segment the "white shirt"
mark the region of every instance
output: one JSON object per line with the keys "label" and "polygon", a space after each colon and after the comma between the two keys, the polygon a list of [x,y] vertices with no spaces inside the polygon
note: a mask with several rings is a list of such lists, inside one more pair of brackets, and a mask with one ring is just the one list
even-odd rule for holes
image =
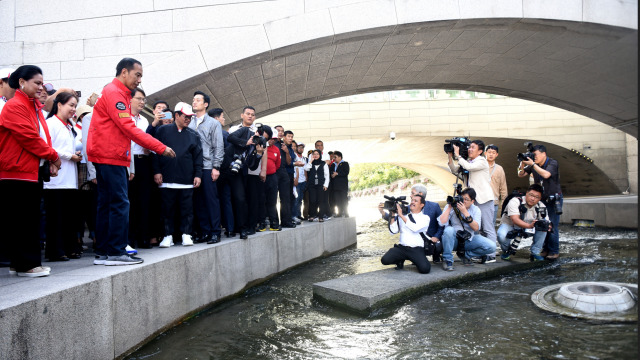
{"label": "white shirt", "polygon": [[420,234],[421,232],[426,233],[431,219],[421,211],[418,214],[410,213],[415,221],[415,224],[410,220],[408,213],[404,216],[408,219],[406,224],[398,215],[398,220],[389,226],[392,233],[398,233],[398,226],[400,226],[400,239],[399,244],[410,247],[424,247],[424,241]]}
{"label": "white shirt", "polygon": [[[132,116],[133,121],[135,122],[136,126],[144,132],[146,132],[146,130],[149,125],[148,121],[143,117],[140,115],[136,115],[138,116]],[[145,148],[139,145],[132,141],[131,142],[131,147],[132,155],[143,155],[148,154],[148,150],[145,154]]]}
{"label": "white shirt", "polygon": [[[295,170],[297,174],[298,178],[298,183],[306,182],[306,174],[304,169],[304,165],[302,166],[295,166]],[[295,162],[300,161],[304,161],[306,166],[307,161],[306,160],[306,159],[298,155],[296,155]]]}
{"label": "white shirt", "polygon": [[46,120],[52,142],[52,147],[56,150],[61,161],[61,167],[58,171],[58,176],[52,177],[50,182],[44,182],[44,189],[78,189],[78,181],[77,166],[75,162],[71,161],[71,157],[75,154],[75,140],[70,125],[65,126],[56,115]]}
{"label": "white shirt", "polygon": [[476,192],[476,198],[475,200],[478,205],[484,204],[489,201],[494,201],[494,194],[493,189],[491,186],[491,176],[488,162],[484,156],[479,156],[469,162],[461,157],[458,160],[458,164],[453,163],[449,165],[452,173],[456,174],[460,166],[469,171],[468,182],[468,187],[473,188]]}

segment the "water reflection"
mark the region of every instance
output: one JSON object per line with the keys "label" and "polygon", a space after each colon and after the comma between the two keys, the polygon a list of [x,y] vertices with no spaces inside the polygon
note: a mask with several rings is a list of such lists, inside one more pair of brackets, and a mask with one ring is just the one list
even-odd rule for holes
{"label": "water reflection", "polygon": [[383,268],[379,259],[395,241],[380,224],[359,228],[358,245],[327,258],[319,259],[285,273],[166,332],[129,357],[133,359],[235,359],[239,358],[286,359],[402,359],[482,356],[502,359],[523,358],[553,358],[636,359],[638,355],[637,324],[608,324],[567,318],[540,310],[530,300],[530,294],[540,288],[554,283],[574,281],[606,281],[638,283],[637,232],[625,230],[579,229],[562,226],[561,235],[563,257],[552,266],[441,290],[423,297],[380,310],[368,317],[362,317],[338,310],[312,299],[312,283]]}

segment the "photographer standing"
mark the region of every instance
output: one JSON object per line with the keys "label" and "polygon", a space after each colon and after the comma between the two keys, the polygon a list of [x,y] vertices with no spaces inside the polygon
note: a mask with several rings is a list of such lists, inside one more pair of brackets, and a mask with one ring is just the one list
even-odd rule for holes
{"label": "photographer standing", "polygon": [[457,254],[462,260],[464,265],[472,266],[471,257],[481,257],[485,263],[489,255],[494,254],[496,247],[495,242],[479,234],[480,224],[484,216],[478,206],[474,205],[476,197],[476,191],[472,188],[466,188],[455,198],[449,197],[442,214],[438,219],[438,223],[445,227],[442,240],[443,244],[443,261],[442,265],[444,270],[449,271],[453,271],[453,258],[452,251],[458,248],[459,243],[463,242],[464,253],[460,252]]}
{"label": "photographer standing", "polygon": [[558,162],[554,159],[547,157],[545,145],[535,145],[533,149],[534,160],[528,157],[520,163],[518,174],[519,177],[526,177],[532,174],[534,179],[534,183],[542,185],[543,189],[542,199],[548,210],[549,218],[553,226],[552,230],[547,235],[542,251],[540,255],[549,259],[557,259],[559,256],[559,230],[558,228],[560,216],[562,213],[563,197],[559,179],[559,169]]}
{"label": "photographer standing", "polygon": [[426,232],[429,226],[430,218],[422,213],[425,203],[425,198],[419,195],[411,196],[410,211],[409,215],[404,214],[400,203],[396,203],[396,209],[397,215],[391,217],[389,224],[389,229],[392,234],[400,232],[400,237],[399,244],[395,244],[393,248],[389,249],[381,259],[382,265],[390,265],[395,264],[397,269],[402,269],[405,260],[410,260],[417,268],[419,273],[426,274],[430,272],[431,266],[424,254],[424,241],[420,233]]}
{"label": "photographer standing", "polygon": [[[491,186],[491,177],[490,168],[488,162],[484,156],[485,143],[481,140],[472,140],[468,149],[468,158],[466,159],[460,156],[460,148],[454,144],[453,147],[458,164],[453,164],[453,154],[448,153],[449,158],[448,165],[454,175],[461,176],[465,186],[474,189],[477,195],[476,203],[482,214],[482,222],[480,223],[480,228],[486,237],[494,242],[494,252],[487,257],[487,262],[495,262],[495,246],[497,239],[495,228],[494,192]],[[467,175],[460,174],[460,167],[468,171]]]}
{"label": "photographer standing", "polygon": [[[540,261],[544,260],[540,253],[549,228],[546,206],[540,202],[543,190],[541,186],[537,184],[532,184],[528,189],[525,196],[519,197],[513,197],[507,204],[498,229],[498,238],[502,251],[501,259],[506,260],[510,260],[510,256],[514,253],[509,251],[511,239],[518,237],[526,237],[533,236],[533,242],[530,249],[532,260],[536,261]],[[513,248],[514,252],[517,248],[517,243]],[[512,233],[515,229],[516,233]],[[524,235],[523,233],[531,235]]]}

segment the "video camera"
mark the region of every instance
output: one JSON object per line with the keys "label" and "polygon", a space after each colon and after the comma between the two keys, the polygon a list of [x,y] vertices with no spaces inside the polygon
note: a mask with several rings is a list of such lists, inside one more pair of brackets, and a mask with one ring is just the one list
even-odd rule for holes
{"label": "video camera", "polygon": [[444,152],[448,154],[449,153],[454,154],[454,150],[453,145],[459,146],[459,156],[466,160],[468,159],[468,148],[471,140],[465,137],[455,137],[451,139],[445,140],[444,148]]}
{"label": "video camera", "polygon": [[400,196],[396,197],[384,195],[384,198],[387,199],[384,203],[384,209],[389,211],[391,213],[397,213],[397,204],[400,204],[403,214],[409,214],[409,208],[408,203],[406,200],[406,196]]}
{"label": "video camera", "polygon": [[531,142],[527,142],[523,144],[527,147],[527,152],[525,153],[518,153],[517,156],[518,161],[524,161],[528,158],[534,161],[535,161],[534,147],[532,143]]}

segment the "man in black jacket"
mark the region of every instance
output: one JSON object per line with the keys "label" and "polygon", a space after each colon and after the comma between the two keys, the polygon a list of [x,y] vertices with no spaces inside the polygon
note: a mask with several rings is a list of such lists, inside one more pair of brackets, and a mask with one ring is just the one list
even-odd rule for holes
{"label": "man in black jacket", "polygon": [[160,188],[165,235],[159,246],[167,248],[173,245],[174,220],[176,202],[180,204],[182,243],[185,246],[194,245],[191,237],[193,222],[193,189],[200,187],[203,169],[203,153],[200,139],[198,133],[188,127],[193,115],[192,107],[185,103],[181,102],[176,105],[174,115],[174,124],[159,126],[154,137],[166,144],[170,144],[176,153],[176,158],[153,156],[154,180]]}
{"label": "man in black jacket", "polygon": [[348,162],[344,161],[342,153],[339,151],[334,151],[335,162],[330,166],[331,178],[330,188],[333,188],[335,202],[338,208],[338,212],[337,217],[349,217],[348,210],[348,177],[350,169]]}

